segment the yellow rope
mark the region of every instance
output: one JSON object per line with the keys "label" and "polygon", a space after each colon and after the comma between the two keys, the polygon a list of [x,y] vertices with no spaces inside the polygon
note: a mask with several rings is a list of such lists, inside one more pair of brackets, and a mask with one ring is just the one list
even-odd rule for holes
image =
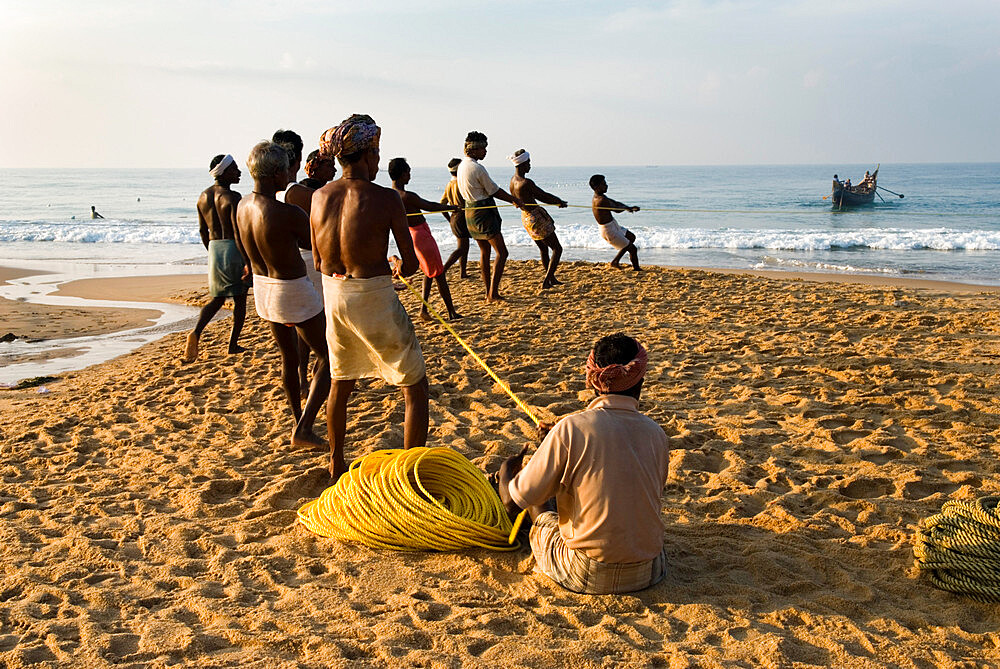
{"label": "yellow rope", "polygon": [[515,403],[537,426],[541,421],[532,410],[513,392],[508,384],[497,376],[487,364],[442,317],[404,277],[398,277],[409,290],[417,296],[429,311],[449,332],[500,387]]}
{"label": "yellow rope", "polygon": [[981,497],[974,502],[949,501],[944,504],[940,513],[925,519],[919,524],[914,551],[917,567],[926,572],[936,587],[967,596],[981,602],[1000,602],[1000,512],[998,508],[1000,496]]}
{"label": "yellow rope", "polygon": [[[523,509],[512,524],[502,502],[481,471],[452,449],[419,447],[411,449],[375,451],[353,462],[348,472],[316,500],[307,503],[298,510],[298,520],[311,531],[322,536],[384,549],[403,550],[456,550],[475,546],[497,550],[513,550],[521,546],[515,539],[528,511]],[[541,420],[459,335],[403,276],[398,277],[537,426]]]}
{"label": "yellow rope", "polygon": [[519,548],[511,521],[504,506],[482,472],[463,456],[452,449],[419,447],[405,450],[397,449],[375,451],[355,461],[337,483],[324,491],[319,498],[304,505],[298,511],[298,520],[311,531],[322,536],[382,549],[452,551],[470,547],[507,551]]}

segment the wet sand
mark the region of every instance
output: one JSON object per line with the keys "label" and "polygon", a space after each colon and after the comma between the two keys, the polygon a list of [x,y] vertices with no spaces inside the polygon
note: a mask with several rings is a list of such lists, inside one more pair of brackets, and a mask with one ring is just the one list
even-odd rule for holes
{"label": "wet sand", "polygon": [[[919,667],[988,666],[1000,663],[1000,609],[936,590],[911,568],[914,526],[946,501],[1000,493],[1000,313],[994,293],[800,280],[692,270],[611,271],[605,266],[568,262],[559,276],[567,284],[537,298],[538,262],[508,265],[505,304],[484,306],[478,281],[449,276],[461,320],[455,327],[528,404],[549,420],[583,408],[589,396],[581,373],[588,348],[601,335],[623,330],[641,338],[651,353],[642,409],[663,426],[672,448],[670,474],[662,499],[670,571],[664,583],[632,596],[587,596],[566,592],[534,571],[530,553],[403,554],[381,552],[315,537],[295,523],[295,508],[322,492],[327,454],[288,446],[292,421],[280,390],[278,356],[262,323],[252,314],[242,341],[249,353],[225,355],[228,322],[209,325],[196,363],[180,363],[184,334],[176,333],[113,361],[65,376],[46,393],[0,391],[0,556],[0,664],[15,666],[123,666],[380,667],[408,666]],[[430,445],[448,445],[490,471],[532,437],[532,425],[440,325],[415,320],[430,375]],[[351,401],[347,458],[401,445],[402,404],[398,390],[365,380]],[[204,300],[200,287],[171,299]],[[418,310],[414,296],[400,293],[411,315]]]}

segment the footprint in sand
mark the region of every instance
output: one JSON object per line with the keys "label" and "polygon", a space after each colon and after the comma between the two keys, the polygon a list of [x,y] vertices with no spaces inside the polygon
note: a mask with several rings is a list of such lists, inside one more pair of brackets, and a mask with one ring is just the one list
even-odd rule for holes
{"label": "footprint in sand", "polygon": [[865,499],[885,496],[891,493],[894,489],[890,479],[882,478],[859,478],[846,483],[839,488],[839,492],[844,496],[854,499]]}
{"label": "footprint in sand", "polygon": [[831,433],[831,437],[836,444],[841,445],[845,445],[858,439],[868,436],[872,432],[868,431],[865,431],[842,429]]}
{"label": "footprint in sand", "polygon": [[935,483],[923,481],[912,481],[903,485],[902,490],[902,494],[904,498],[914,500],[923,499],[941,492],[945,495],[949,495],[960,487],[958,484],[950,483]]}

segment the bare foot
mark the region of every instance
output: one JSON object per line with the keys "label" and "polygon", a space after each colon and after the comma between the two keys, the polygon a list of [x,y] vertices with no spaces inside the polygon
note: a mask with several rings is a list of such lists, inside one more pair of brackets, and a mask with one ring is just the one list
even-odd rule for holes
{"label": "bare foot", "polygon": [[186,362],[192,362],[197,359],[198,353],[199,337],[193,332],[188,334],[186,342],[185,354],[183,360]]}
{"label": "bare foot", "polygon": [[617,269],[621,269],[621,267],[620,263],[616,262],[611,262],[610,265],[613,268]]}
{"label": "bare foot", "polygon": [[504,297],[498,294],[488,295],[486,301],[487,304],[504,301]]}
{"label": "bare foot", "polygon": [[434,319],[433,318],[428,311],[424,310],[423,309],[420,313],[421,320],[422,319],[426,321],[430,321]]}
{"label": "bare foot", "polygon": [[291,443],[294,446],[310,446],[324,449],[328,448],[328,443],[316,435],[311,431],[304,431],[301,433],[292,432]]}
{"label": "bare foot", "polygon": [[348,470],[346,463],[342,457],[335,459],[331,453],[331,462],[329,466],[329,470],[331,478],[331,484],[336,483],[342,475],[346,473]]}
{"label": "bare foot", "polygon": [[236,354],[244,352],[248,350],[244,347],[238,345],[234,345],[229,347],[228,354]]}
{"label": "bare foot", "polygon": [[554,277],[550,280],[550,284],[553,286],[559,285],[563,285],[563,282],[560,281]]}
{"label": "bare foot", "polygon": [[460,275],[460,279],[469,279],[470,277],[471,276],[467,273],[463,273]]}
{"label": "bare foot", "polygon": [[453,312],[449,314],[449,320],[458,320],[463,318],[464,316],[455,312]]}

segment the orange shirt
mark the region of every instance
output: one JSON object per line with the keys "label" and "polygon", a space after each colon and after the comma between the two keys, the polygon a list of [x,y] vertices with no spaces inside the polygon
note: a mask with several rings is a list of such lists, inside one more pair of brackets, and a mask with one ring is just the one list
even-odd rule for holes
{"label": "orange shirt", "polygon": [[585,411],[565,417],[554,426],[525,467],[510,483],[508,489],[514,502],[523,508],[540,504],[555,495],[557,505],[560,532],[567,546],[583,552],[593,559],[608,563],[638,562],[653,559],[662,550],[663,528],[660,512],[660,495],[666,480],[669,458],[666,435],[657,423],[638,411],[638,400],[628,396],[609,394],[596,397]]}

